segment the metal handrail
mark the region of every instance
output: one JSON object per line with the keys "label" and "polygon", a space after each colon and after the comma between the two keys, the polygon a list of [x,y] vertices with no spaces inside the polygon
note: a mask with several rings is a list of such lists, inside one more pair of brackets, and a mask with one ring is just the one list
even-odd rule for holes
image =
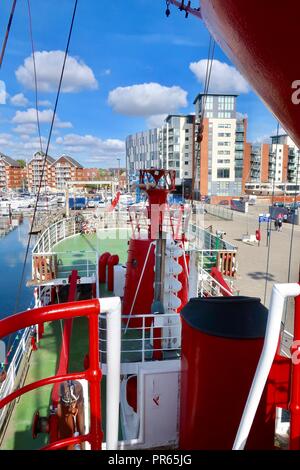
{"label": "metal handrail", "polygon": [[[181,348],[181,319],[179,313],[152,314],[136,314],[126,315],[122,314],[121,318],[122,322],[121,333],[121,352],[128,355],[140,353],[140,357],[136,360],[129,358],[121,358],[121,363],[148,362],[149,357],[146,360],[146,355],[151,355],[158,351],[165,352],[178,351],[177,359],[180,354]],[[106,354],[105,348],[107,343],[105,339],[106,325],[102,323],[106,320],[106,314],[100,314],[99,330],[101,333],[101,343],[104,347],[99,346],[100,357]],[[157,340],[164,341],[175,340],[174,344],[166,346],[161,345],[160,347],[153,343]],[[129,333],[136,331],[138,335],[138,338],[127,337]],[[149,322],[151,321],[152,337],[149,333]],[[137,322],[137,326],[130,326],[130,322]],[[170,357],[161,357],[161,360],[170,360]],[[175,323],[168,323],[169,320],[175,320]],[[159,325],[153,324],[156,319]],[[130,342],[132,345],[132,349],[130,349]],[[169,331],[164,333],[164,329]],[[154,334],[155,330],[159,334]],[[140,342],[140,346],[135,343]],[[129,326],[126,326],[128,322]]]}
{"label": "metal handrail", "polygon": [[[89,368],[84,372],[76,372],[64,375],[49,377],[27,385],[11,393],[0,401],[0,409],[17,398],[30,391],[41,387],[47,385],[67,380],[86,379],[90,385],[90,430],[89,434],[72,439],[72,443],[79,443],[87,440],[91,445],[92,450],[97,450],[101,449],[103,434],[101,427],[101,395],[100,384],[102,373],[99,364],[99,324],[100,304],[98,299],[77,302],[73,302],[37,308],[30,311],[26,311],[6,318],[0,321],[0,326],[1,336],[4,337],[20,329],[46,322],[79,317],[87,317],[89,324]],[[45,449],[65,448],[69,444],[62,441],[57,442],[49,445]]]}

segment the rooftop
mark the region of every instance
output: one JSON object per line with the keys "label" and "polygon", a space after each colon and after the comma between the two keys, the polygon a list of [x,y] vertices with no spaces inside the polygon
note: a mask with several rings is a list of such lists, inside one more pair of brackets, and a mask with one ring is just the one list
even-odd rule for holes
{"label": "rooftop", "polygon": [[199,99],[204,96],[224,96],[237,97],[240,95],[228,93],[209,93],[203,94],[205,93],[199,93],[195,98],[193,104],[195,104],[198,100]]}
{"label": "rooftop", "polygon": [[0,154],[0,158],[6,163],[11,166],[18,167],[20,167],[19,163],[15,160],[10,157],[7,156],[1,153]]}

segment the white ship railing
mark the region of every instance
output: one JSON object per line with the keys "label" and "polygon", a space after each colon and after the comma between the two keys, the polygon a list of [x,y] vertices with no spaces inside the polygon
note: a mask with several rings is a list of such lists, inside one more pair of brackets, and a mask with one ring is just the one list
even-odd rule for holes
{"label": "white ship railing", "polygon": [[200,297],[209,296],[214,297],[223,296],[225,292],[229,296],[235,295],[229,290],[224,287],[204,269],[201,267],[198,276],[198,294]]}
{"label": "white ship railing", "polygon": [[64,218],[57,222],[51,225],[46,229],[42,233],[38,239],[32,251],[33,254],[38,254],[52,252],[55,245],[60,242],[66,239],[81,233],[90,233],[97,232],[97,230],[119,228],[128,228],[129,224],[128,213],[124,211],[114,212],[106,212],[102,211],[90,213],[88,212],[68,218]]}
{"label": "white ship railing", "polygon": [[35,257],[42,257],[46,259],[50,257],[55,257],[56,269],[54,279],[68,278],[72,270],[77,270],[79,277],[84,277],[89,278],[93,277],[97,278],[98,270],[98,254],[96,250],[92,251],[82,251],[62,251],[42,252],[37,254],[33,254],[32,259],[32,269],[33,277],[42,280],[37,278],[42,276],[35,275]]}
{"label": "white ship railing", "polygon": [[[130,219],[129,211],[125,210],[117,210],[110,212],[98,209],[94,212],[88,212],[68,218],[64,218],[48,227],[41,235],[38,240],[33,249],[33,254],[38,253],[52,252],[55,245],[65,239],[84,232],[85,233],[98,232],[96,230],[126,228],[133,231],[134,235],[138,235],[138,230],[149,229],[149,221],[142,217],[137,228],[136,224],[137,220]],[[236,246],[216,236],[205,229],[193,223],[188,223],[177,220],[172,227],[170,221],[165,224],[166,231],[170,232],[173,228],[176,231],[181,230],[181,226],[184,222],[189,242],[189,247],[200,250],[204,249],[209,250],[237,252]]]}
{"label": "white ship railing", "polygon": [[[121,315],[122,322],[121,333],[121,364],[138,363],[149,362],[152,358],[154,352],[162,352],[162,360],[179,359],[181,351],[181,319],[178,313],[172,314],[155,314]],[[106,313],[100,314],[99,337],[100,362],[105,365],[106,361]],[[155,341],[161,341],[161,348],[154,348],[153,339],[155,335]],[[131,326],[130,321],[134,322],[140,326]],[[129,326],[126,327],[129,319]],[[148,326],[151,322],[151,327]]]}
{"label": "white ship railing", "polygon": [[[26,328],[22,333],[21,337],[18,344],[16,351],[14,352],[12,360],[11,360],[7,371],[7,375],[5,380],[0,386],[0,399],[4,398],[17,388],[22,377],[23,370],[20,369],[20,365],[26,353],[30,351],[31,346],[30,341],[31,334],[30,333],[30,328]],[[0,432],[3,425],[9,408],[9,404],[0,410]]]}

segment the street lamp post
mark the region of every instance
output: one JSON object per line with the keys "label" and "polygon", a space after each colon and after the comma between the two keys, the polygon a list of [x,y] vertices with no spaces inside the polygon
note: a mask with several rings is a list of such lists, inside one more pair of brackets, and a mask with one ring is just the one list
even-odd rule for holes
{"label": "street lamp post", "polygon": [[117,158],[118,164],[118,187],[120,190],[120,158]]}

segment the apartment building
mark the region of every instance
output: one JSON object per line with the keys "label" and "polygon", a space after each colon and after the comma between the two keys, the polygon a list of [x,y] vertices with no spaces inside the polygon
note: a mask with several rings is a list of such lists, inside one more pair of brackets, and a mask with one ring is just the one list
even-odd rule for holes
{"label": "apartment building", "polygon": [[83,168],[83,179],[86,180],[90,181],[97,180],[101,179],[99,171],[97,168]]}
{"label": "apartment building", "polygon": [[[39,151],[34,154],[32,159],[28,162],[27,167],[27,171],[28,189],[34,193],[38,191],[40,184],[42,191],[50,190],[54,186],[53,177],[53,171],[52,166],[55,161],[51,156],[47,156],[45,160],[45,154]],[[44,167],[44,160],[46,165]],[[42,182],[40,181],[42,177]]]}
{"label": "apartment building", "polygon": [[22,186],[23,177],[22,173],[22,169],[18,163],[18,162],[7,156],[1,153],[0,154],[0,190],[5,189],[3,190],[10,189],[16,189]]}
{"label": "apartment building", "polygon": [[126,160],[129,182],[136,180],[140,169],[151,168],[162,168],[176,170],[176,186],[184,185],[187,191],[191,186],[193,167],[194,143],[194,129],[195,115],[169,115],[161,127],[138,133],[128,136],[126,140]]}
{"label": "apartment building", "polygon": [[266,143],[260,144],[246,144],[250,146],[249,157],[248,172],[246,176],[246,182],[252,182],[258,183],[260,182],[265,183],[269,182],[269,167],[270,149],[270,145]]}
{"label": "apartment building", "polygon": [[135,181],[139,173],[139,170],[153,167],[157,168],[161,168],[160,144],[161,132],[161,128],[155,128],[149,130],[140,132],[130,135],[126,138],[126,164],[129,182]]}
{"label": "apartment building", "polygon": [[160,147],[161,163],[163,168],[176,171],[176,178],[175,182],[176,186],[184,185],[186,188],[191,187],[193,174],[194,148],[195,134],[194,136],[195,122],[195,115],[169,115],[166,119],[161,131]]}
{"label": "apartment building", "polygon": [[300,182],[299,150],[290,137],[286,133],[278,136],[271,136],[271,140],[269,160],[269,181],[273,181],[274,178],[276,183],[295,183],[296,181]]}
{"label": "apartment building", "polygon": [[85,177],[84,172],[83,166],[77,161],[71,157],[66,155],[63,155],[54,161],[51,167],[52,173],[51,181],[49,185],[53,188],[60,190],[64,190],[66,187],[68,181],[83,181]]}
{"label": "apartment building", "polygon": [[[247,119],[239,116],[236,109],[236,101],[237,95],[211,94],[208,95],[198,94],[194,101],[196,116],[195,130],[196,138],[195,152],[196,156],[195,188],[199,190],[199,196],[239,196],[243,193],[245,184],[247,180],[246,175],[250,164],[246,165],[243,162],[249,158],[250,147],[246,145]],[[201,129],[201,121],[203,126]]]}
{"label": "apartment building", "polygon": [[268,190],[271,195],[274,188],[278,191],[279,190],[289,191],[293,192],[295,183],[300,184],[300,158],[299,151],[292,139],[287,134],[283,134],[278,136],[271,136],[271,143],[256,144],[251,145],[250,158],[250,171],[247,179],[246,190],[252,190],[254,189],[260,192]]}

